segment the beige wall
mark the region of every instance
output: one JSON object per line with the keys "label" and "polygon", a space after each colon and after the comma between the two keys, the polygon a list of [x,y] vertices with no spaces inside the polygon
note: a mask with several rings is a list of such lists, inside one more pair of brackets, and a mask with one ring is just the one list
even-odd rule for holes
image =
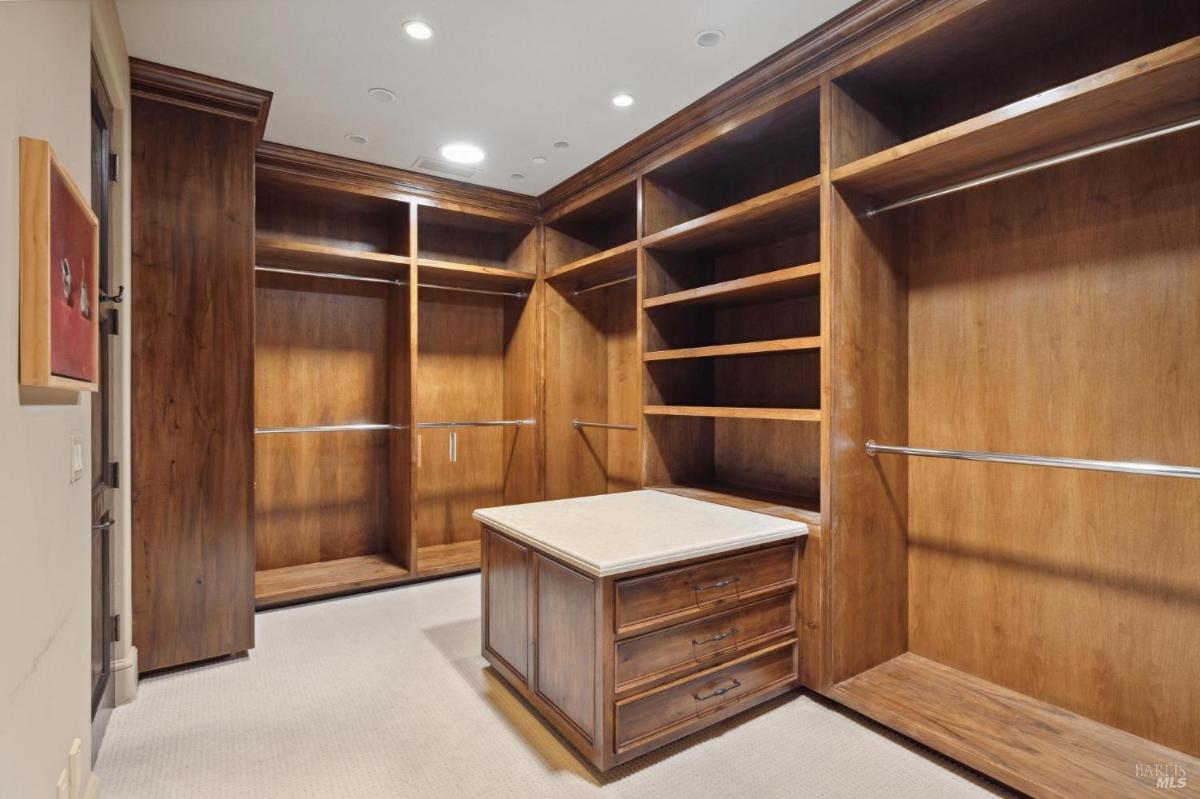
{"label": "beige wall", "polygon": [[[92,6],[87,0],[29,0],[0,3],[0,236],[0,453],[0,681],[0,796],[34,799],[55,796],[55,785],[73,739],[82,739],[85,771],[90,761],[90,479],[70,483],[69,436],[79,434],[87,445],[90,428],[90,399],[86,394],[63,401],[22,391],[18,386],[18,257],[17,204],[18,136],[46,138],[86,196],[90,193],[90,105]],[[110,4],[99,4],[99,14],[115,13]]]}

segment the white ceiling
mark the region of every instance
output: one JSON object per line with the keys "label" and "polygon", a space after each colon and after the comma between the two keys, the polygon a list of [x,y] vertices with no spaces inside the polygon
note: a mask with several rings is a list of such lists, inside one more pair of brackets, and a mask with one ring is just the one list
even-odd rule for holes
{"label": "white ceiling", "polygon": [[[471,182],[536,195],[565,179],[851,5],[852,0],[118,0],[119,11],[130,55],[274,91],[266,140],[408,169],[419,156],[437,157],[441,144],[462,139],[480,145],[488,156]],[[401,33],[402,22],[416,17],[434,25],[435,37],[422,43]],[[707,28],[721,29],[727,36],[716,49],[695,46],[694,35]],[[397,101],[382,104],[367,95],[372,86],[394,90]],[[624,90],[637,99],[632,108],[614,109],[610,97]],[[369,137],[368,144],[353,144],[344,137],[353,132]],[[570,142],[569,150],[552,147],[559,139]],[[535,155],[550,159],[544,166],[531,163]]]}

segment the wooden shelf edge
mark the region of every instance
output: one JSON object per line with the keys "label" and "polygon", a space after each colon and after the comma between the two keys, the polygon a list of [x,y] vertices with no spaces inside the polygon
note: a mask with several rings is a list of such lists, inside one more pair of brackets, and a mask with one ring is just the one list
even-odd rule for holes
{"label": "wooden shelf edge", "polygon": [[395,266],[408,266],[412,260],[407,256],[378,252],[335,247],[308,242],[268,236],[257,236],[255,240],[255,260],[263,265],[288,267],[300,264],[310,264],[321,259],[350,264],[357,263],[374,268],[384,265]]}
{"label": "wooden shelf edge", "polygon": [[759,224],[811,204],[815,208],[819,202],[821,179],[819,175],[805,179],[641,238],[642,247],[663,249],[682,248],[694,243],[702,243],[719,234],[736,231],[740,227]]}
{"label": "wooden shelf edge", "polygon": [[417,548],[416,558],[417,574],[421,576],[443,575],[458,572],[479,570],[481,560],[481,540],[476,539],[449,544],[421,546]]}
{"label": "wooden shelf edge", "polygon": [[565,278],[577,278],[594,273],[605,276],[609,273],[627,268],[632,269],[636,268],[637,241],[632,241],[568,263],[550,272],[545,276],[549,281]]}
{"label": "wooden shelf edge", "polygon": [[1148,764],[1179,764],[1190,776],[1200,772],[1199,759],[911,653],[904,653],[824,691],[832,699],[880,723],[1023,792],[1037,796],[1125,797],[1155,790],[1155,778],[1138,777],[1136,766]]}
{"label": "wooden shelf edge", "polygon": [[649,489],[763,514],[800,522],[813,527],[821,527],[820,499],[772,491],[725,485],[687,485],[661,484],[644,486]]}
{"label": "wooden shelf edge", "polygon": [[418,258],[417,263],[418,267],[424,267],[446,273],[460,273],[494,277],[530,283],[534,282],[537,276],[532,273],[511,270],[483,265],[423,258]]}
{"label": "wooden shelf edge", "polygon": [[416,579],[417,575],[385,555],[366,555],[259,571],[255,573],[255,605],[260,609],[392,586]]}
{"label": "wooden shelf edge", "polygon": [[709,406],[648,405],[643,407],[643,413],[650,415],[661,415],[724,418],[777,421],[820,422],[822,418],[822,411],[817,409],[769,408],[751,407]]}
{"label": "wooden shelf edge", "polygon": [[[900,195],[934,189],[991,172],[1112,138],[1180,121],[1200,112],[1200,98],[1193,88],[1200,79],[1200,37],[1193,38],[1034,95],[835,168],[830,175],[831,182],[886,200],[897,200]],[[936,169],[937,162],[946,160],[946,154],[967,150],[973,145],[987,151],[987,157],[950,175]],[[1105,127],[1085,141],[1076,140],[1092,127],[1087,121],[1097,114],[1113,115],[1113,108],[1122,108],[1123,126],[1105,136]],[[1141,112],[1141,106],[1120,100],[1143,94],[1153,104],[1171,111],[1173,119],[1152,118]],[[1192,99],[1163,97],[1154,81],[1170,80],[1174,71],[1179,74],[1174,79]],[[1008,133],[1009,129],[1032,128],[1042,134],[1039,140]],[[1053,136],[1055,117],[1068,121],[1058,136]],[[1090,102],[1097,105],[1094,114],[1081,113]],[[921,180],[922,170],[934,166],[933,175]],[[1054,146],[1057,140],[1072,141],[1070,147]],[[1102,102],[1096,101],[1108,94],[1119,95]],[[983,146],[1003,142],[997,150]]]}
{"label": "wooden shelf edge", "polygon": [[644,353],[643,359],[648,362],[694,358],[715,357],[815,350],[822,348],[821,336],[810,336],[781,339],[777,339],[740,343],[653,351]]}
{"label": "wooden shelf edge", "polygon": [[789,296],[788,288],[813,283],[818,285],[824,268],[820,262],[788,267],[742,278],[720,282],[696,288],[674,292],[647,299],[643,303],[643,308],[648,309],[673,305],[718,304],[724,301],[753,300],[764,297],[771,298]]}

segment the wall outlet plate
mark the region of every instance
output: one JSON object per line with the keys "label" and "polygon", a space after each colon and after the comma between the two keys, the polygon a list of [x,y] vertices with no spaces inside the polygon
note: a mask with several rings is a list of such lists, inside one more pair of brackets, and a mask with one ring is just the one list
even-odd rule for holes
{"label": "wall outlet plate", "polygon": [[75,483],[81,478],[84,470],[84,448],[82,435],[73,433],[70,437],[70,464],[71,468],[70,477],[70,482]]}

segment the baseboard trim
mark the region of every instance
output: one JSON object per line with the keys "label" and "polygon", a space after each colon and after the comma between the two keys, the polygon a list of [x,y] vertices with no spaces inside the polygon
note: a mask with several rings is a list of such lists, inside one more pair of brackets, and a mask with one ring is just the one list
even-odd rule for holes
{"label": "baseboard trim", "polygon": [[134,646],[130,646],[128,656],[113,661],[114,701],[116,706],[128,704],[136,699],[138,684],[138,649]]}
{"label": "baseboard trim", "polygon": [[85,789],[82,794],[81,799],[99,799],[100,793],[99,779],[94,772],[90,772],[88,781]]}

